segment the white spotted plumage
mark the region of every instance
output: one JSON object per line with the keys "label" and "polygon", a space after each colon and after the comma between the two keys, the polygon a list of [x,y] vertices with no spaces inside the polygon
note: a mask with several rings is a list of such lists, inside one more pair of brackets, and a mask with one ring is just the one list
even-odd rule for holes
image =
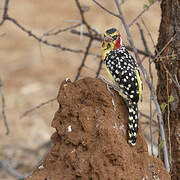
{"label": "white spotted plumage", "polygon": [[117,82],[119,86],[127,97],[128,97],[129,101],[129,109],[128,130],[128,137],[129,137],[128,141],[133,147],[136,143],[136,137],[138,130],[138,106],[137,104],[139,100],[139,87],[138,82],[136,76],[137,66],[133,58],[129,53],[123,45],[120,49],[112,50],[108,53],[104,60],[104,62],[110,72],[114,78],[115,82]]}
{"label": "white spotted plumage", "polygon": [[[139,99],[139,95],[136,96],[135,94],[137,94],[134,92],[138,92],[138,84],[137,80],[136,75],[137,66],[133,58],[129,53],[123,45],[120,49],[110,51],[107,55],[104,61],[104,62],[115,80],[118,79],[118,84],[122,84],[124,85],[122,90],[124,92],[128,91],[128,97],[132,102],[136,102],[137,103]],[[121,58],[121,57],[124,57],[123,62]],[[115,66],[118,64],[120,66]],[[112,62],[113,60],[113,64]]]}
{"label": "white spotted plumage", "polygon": [[129,112],[128,125],[128,141],[133,147],[136,143],[136,137],[138,130],[138,101],[141,100],[142,88],[142,83],[137,65],[134,59],[123,45],[121,36],[118,30],[114,28],[112,28],[105,31],[104,36],[104,40],[102,46],[102,59],[105,63],[108,74],[113,81],[114,82],[118,85],[122,92],[127,96],[129,100],[128,107]]}

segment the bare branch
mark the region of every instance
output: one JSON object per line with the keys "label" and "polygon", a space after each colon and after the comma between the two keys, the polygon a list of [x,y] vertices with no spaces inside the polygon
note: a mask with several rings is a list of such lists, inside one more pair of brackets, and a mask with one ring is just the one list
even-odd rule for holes
{"label": "bare branch", "polygon": [[111,11],[106,8],[99,3],[95,0],[92,0],[93,2],[105,11],[114,16],[119,18],[119,15],[114,13],[114,12]]}
{"label": "bare branch", "polygon": [[[151,142],[151,140],[147,133],[144,131],[143,130],[143,134],[148,141]],[[153,142],[154,145],[157,149],[158,145],[154,140]]]}
{"label": "bare branch", "polygon": [[172,146],[171,139],[171,133],[170,126],[171,128],[170,123],[170,111],[169,96],[169,78],[168,73],[166,73],[166,77],[167,87],[167,93],[166,91],[167,95],[167,120],[168,134],[169,149],[169,158],[171,168],[172,166],[172,147],[171,144]]}
{"label": "bare branch", "polygon": [[163,66],[166,71],[170,77],[171,79],[177,87],[179,89],[180,89],[180,85],[178,81],[174,79],[174,78],[170,72],[168,70],[164,62],[162,61]]}
{"label": "bare branch", "polygon": [[141,37],[143,44],[145,48],[145,52],[149,54],[150,57],[151,54],[147,45],[147,42],[145,38],[144,33],[139,23],[136,23],[140,32]]}
{"label": "bare branch", "polygon": [[93,70],[95,69],[88,66],[85,64],[84,63],[84,68],[85,68],[94,73],[96,73],[96,70]]}
{"label": "bare branch", "polygon": [[58,98],[53,98],[49,100],[37,105],[34,107],[26,111],[21,115],[20,119],[25,117],[26,116],[30,113],[37,109],[38,109],[47,104],[56,100]]}
{"label": "bare branch", "polygon": [[84,10],[81,6],[79,2],[79,0],[75,0],[77,7],[80,13],[81,17],[82,24],[84,24],[87,28],[89,33],[91,33],[91,32],[95,30],[93,29],[92,29],[88,23],[87,23],[85,19],[84,12],[87,12],[85,11]]}
{"label": "bare branch", "polygon": [[[91,35],[89,33],[85,32],[83,32],[83,35],[87,37],[90,37],[97,41],[102,42],[103,39],[101,34]],[[139,49],[137,49],[138,53],[147,57],[149,57],[150,56],[153,60],[154,56],[149,52],[151,54],[149,54],[146,52]],[[74,29],[70,31],[74,34],[80,35],[80,31],[74,30]],[[133,49],[129,46],[125,46],[129,51],[133,51]]]}
{"label": "bare branch", "polygon": [[176,35],[176,34],[172,37],[171,38],[165,45],[159,53],[158,51],[158,54],[153,58],[156,59],[161,55],[161,54],[168,46],[174,39]]}
{"label": "bare branch", "polygon": [[[153,60],[164,59],[162,58],[167,58],[167,56],[163,57],[160,57],[160,55],[170,43],[171,42],[174,40],[175,36],[173,37],[169,40],[161,51],[162,52],[158,52],[158,51],[155,45],[154,41],[150,32],[148,29],[148,28],[145,23],[143,19],[142,18],[142,22],[148,33],[148,35],[149,35],[155,49],[155,51],[157,54],[153,59]],[[166,70],[169,75],[176,86],[180,89],[180,85],[178,81],[173,78],[173,76],[168,70],[166,66],[163,61],[161,61],[165,70]],[[171,57],[170,55],[169,57]]]}
{"label": "bare branch", "polygon": [[79,4],[79,0],[75,0],[76,4],[76,6],[77,6],[80,13],[82,22],[83,24],[87,24],[84,16],[84,12],[82,8],[81,7],[80,2]]}
{"label": "bare branch", "polygon": [[[152,126],[153,119],[152,106],[152,94],[151,92],[150,99],[150,132],[151,146],[151,154],[154,155],[153,148],[154,144],[153,141]],[[152,67],[151,66],[152,64],[149,58],[148,63],[149,61],[149,67],[150,81],[152,88],[153,86],[153,80]]]}
{"label": "bare branch", "polygon": [[134,45],[129,29],[128,25],[126,23],[120,7],[119,4],[118,0],[115,0],[115,3],[117,7],[120,17],[122,23],[126,31],[128,38],[130,44],[133,49],[137,62],[142,71],[145,78],[145,82],[146,82],[151,92],[154,103],[155,103],[156,109],[158,113],[157,115],[158,115],[159,124],[160,128],[160,132],[162,140],[165,143],[163,144],[164,158],[165,166],[169,173],[170,169],[168,157],[168,154],[165,135],[163,124],[162,114],[161,109],[157,100],[157,98],[155,94],[154,90],[150,83],[148,79],[147,73],[141,62],[141,61],[137,52],[137,50]]}
{"label": "bare branch", "polygon": [[[150,123],[148,124],[150,124],[149,129],[150,127],[150,136],[151,150],[151,154],[154,155],[153,148],[154,145],[153,142],[152,126],[153,117],[152,112],[152,95],[151,93],[150,100],[150,115],[149,119]],[[148,48],[146,40],[144,36],[144,33],[139,23],[136,23],[140,32],[141,38],[145,48],[145,50],[148,54],[149,52],[149,48]],[[153,87],[153,77],[151,67],[152,63],[151,65],[150,59],[148,60],[149,64],[149,73],[151,78],[150,79],[151,86]]]}
{"label": "bare branch", "polygon": [[99,65],[97,72],[96,73],[96,77],[98,77],[102,68],[103,62],[101,59]]}
{"label": "bare branch", "polygon": [[121,2],[119,4],[120,6],[124,4],[126,0],[121,0]]}
{"label": "bare branch", "polygon": [[2,82],[2,81],[0,78],[0,93],[2,104],[2,117],[4,124],[6,128],[6,135],[9,135],[9,131],[10,133],[9,129],[6,116],[5,109],[6,109],[5,100],[4,94],[2,90],[2,85],[3,87]]}
{"label": "bare branch", "polygon": [[[170,73],[165,64],[164,61],[160,61],[160,64],[161,62],[163,66],[166,71],[170,77],[171,79],[177,87],[179,89],[180,89],[180,85],[178,81],[174,79],[173,75]],[[160,55],[168,46],[174,39],[176,35],[174,35],[165,45],[159,53],[158,51],[158,53],[153,60],[160,59],[162,59],[159,57]],[[167,58],[166,56],[165,58]]]}
{"label": "bare branch", "polygon": [[45,45],[60,49],[63,51],[67,51],[75,53],[84,53],[83,50],[78,50],[64,47],[59,44],[57,44],[51,43],[46,40],[43,40],[43,38],[41,38],[36,35],[31,31],[27,29],[23,26],[16,20],[15,19],[8,16],[7,15],[5,20],[8,20],[13,23],[24,32],[35,39],[39,42],[45,44]]}
{"label": "bare branch", "polygon": [[47,45],[50,46],[57,48],[63,49],[60,44],[56,44],[50,43],[46,40],[44,40],[41,38],[40,38],[34,34],[29,30],[28,30],[24,27],[18,23],[18,21],[10,17],[7,17],[7,21],[8,20],[12,22],[24,32],[30,36],[34,38],[38,41]]}
{"label": "bare branch", "polygon": [[[45,45],[60,49],[63,51],[67,51],[75,53],[84,53],[82,54],[86,53],[82,50],[78,50],[64,47],[59,44],[57,44],[51,43],[46,40],[43,40],[43,37],[41,38],[36,35],[31,31],[27,29],[23,26],[15,19],[11,17],[8,16],[7,13],[7,11],[5,11],[6,13],[3,14],[6,14],[2,17],[4,17],[3,19],[3,23],[6,20],[8,20],[13,23],[24,32],[35,39],[39,42],[45,44]],[[90,35],[92,31],[96,33],[96,31],[89,26],[86,21],[84,17],[84,12],[86,11],[83,11],[78,0],[76,0],[76,3],[81,15],[83,25],[84,23],[87,28]],[[73,28],[74,27],[70,27],[62,30],[57,31],[54,33],[48,33],[51,35],[56,35],[61,32],[66,31]],[[6,4],[6,8],[7,10],[8,3],[9,1],[7,0],[6,1],[5,6]],[[75,25],[73,26],[76,27],[80,26],[80,24],[79,24]],[[45,35],[47,36],[47,32]],[[93,55],[92,53],[89,55]],[[97,56],[96,54],[95,56]]]}
{"label": "bare branch", "polygon": [[132,21],[128,26],[131,27],[137,20],[137,19],[141,17],[144,13],[145,12],[154,4],[159,0],[154,0],[148,7],[143,9]]}
{"label": "bare branch", "polygon": [[143,19],[141,19],[142,23],[144,26],[146,30],[147,31],[150,38],[153,44],[153,48],[154,47],[156,52],[158,52],[154,41],[152,36],[150,32]]}
{"label": "bare branch", "polygon": [[60,33],[65,32],[72,29],[80,26],[82,24],[80,23],[77,24],[63,29],[59,29],[54,32],[51,32],[55,30],[53,29],[43,34],[43,36],[55,36],[59,34]]}
{"label": "bare branch", "polygon": [[85,62],[89,52],[93,39],[91,37],[86,48],[86,50],[83,58],[81,62],[81,64],[78,69],[77,75],[76,75],[75,79],[76,81],[79,77],[81,72],[81,70],[85,64]]}
{"label": "bare branch", "polygon": [[3,24],[8,16],[7,12],[8,14],[8,10],[9,0],[5,0],[4,6],[3,10],[4,10],[1,22],[0,21],[0,26]]}

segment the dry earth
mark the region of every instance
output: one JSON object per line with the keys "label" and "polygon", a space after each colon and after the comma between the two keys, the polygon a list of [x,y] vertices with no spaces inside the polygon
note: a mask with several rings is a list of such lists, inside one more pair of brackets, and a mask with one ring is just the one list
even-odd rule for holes
{"label": "dry earth", "polygon": [[27,179],[28,180],[78,180],[138,180],[149,179],[170,180],[170,176],[164,167],[163,163],[158,159],[148,155],[148,149],[140,127],[137,138],[137,142],[135,147],[130,146],[127,142],[127,129],[128,113],[126,103],[119,96],[118,92],[113,91],[113,96],[108,91],[105,84],[102,80],[94,78],[84,78],[73,83],[69,81],[65,81],[62,83],[57,97],[59,105],[58,111],[55,114],[52,124],[56,131],[52,136],[53,147],[44,160]]}
{"label": "dry earth", "polygon": [[[0,37],[0,76],[3,82],[3,90],[6,100],[6,112],[10,131],[10,135],[6,137],[4,125],[0,115],[0,147],[0,160],[8,160],[12,166],[22,173],[29,173],[40,160],[48,148],[37,149],[42,145],[49,140],[51,135],[55,131],[51,127],[51,121],[54,114],[58,107],[57,102],[53,102],[43,107],[32,112],[25,117],[20,119],[22,113],[40,103],[57,96],[58,88],[60,84],[66,77],[70,77],[73,81],[79,65],[81,61],[82,55],[66,52],[62,52],[57,49],[40,44],[31,37],[30,37],[10,22],[6,22],[0,29],[0,34],[6,34]],[[29,1],[21,0],[10,0],[9,9],[9,15],[15,18],[19,23],[39,36],[48,31],[54,28],[63,28],[72,25],[72,20],[80,21],[80,16],[78,10],[75,4],[74,0],[64,1],[51,1],[47,0],[39,1],[33,0]],[[86,13],[87,19],[91,25],[101,33],[106,29],[113,26],[119,28],[124,38],[124,43],[128,44],[125,32],[122,27],[122,25],[117,18],[113,18],[107,13],[100,9],[91,1],[82,1],[82,3],[90,8]],[[64,46],[79,49],[85,48],[87,44],[87,38],[82,39],[70,33],[63,33],[57,36],[47,38],[49,41],[62,44]],[[157,41],[160,18],[160,12],[159,3],[157,3],[144,14],[143,17],[155,41]],[[130,0],[123,5],[123,10],[128,23],[143,9],[143,5],[147,1],[137,0],[138,1]],[[143,102],[140,106],[141,111],[149,113],[149,93],[146,86],[144,91]],[[139,33],[136,24],[131,29],[136,46],[141,49],[143,48]],[[98,62],[96,58],[89,56],[86,65],[96,70]],[[11,176],[5,171],[1,169],[0,174],[0,179],[9,180],[14,180],[15,178]],[[94,43],[93,48],[91,48],[91,52],[100,54],[100,43]],[[115,11],[117,10],[111,1],[103,1],[103,5]],[[83,75],[94,77],[94,73],[88,69],[83,69]],[[147,38],[150,49],[153,50],[153,45],[149,38]],[[0,1],[0,7],[3,8],[3,1]],[[148,67],[147,63],[144,62],[145,66]],[[103,71],[101,75],[106,75]],[[155,71],[153,70],[154,74],[156,79]]]}

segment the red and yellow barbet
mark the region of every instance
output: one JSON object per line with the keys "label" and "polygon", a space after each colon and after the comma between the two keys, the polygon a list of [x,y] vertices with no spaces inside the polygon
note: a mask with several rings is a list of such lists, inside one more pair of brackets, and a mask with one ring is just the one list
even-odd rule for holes
{"label": "red and yellow barbet", "polygon": [[128,100],[128,108],[129,112],[128,125],[128,142],[133,146],[137,145],[136,144],[136,138],[138,131],[138,102],[143,99],[142,98],[142,81],[140,77],[140,73],[138,69],[138,67],[134,59],[123,45],[121,36],[118,30],[114,28],[112,28],[105,31],[104,35],[104,39],[102,45],[102,59],[106,67],[107,72],[110,77],[115,85],[127,96]]}

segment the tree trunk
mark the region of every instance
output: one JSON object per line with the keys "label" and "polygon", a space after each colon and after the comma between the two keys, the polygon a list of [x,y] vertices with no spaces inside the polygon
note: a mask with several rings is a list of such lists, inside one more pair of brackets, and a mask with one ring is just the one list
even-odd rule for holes
{"label": "tree trunk", "polygon": [[[180,80],[180,0],[162,0],[161,4],[162,16],[159,32],[160,32],[158,40],[157,48],[158,52],[161,52],[159,59],[155,60],[156,67],[158,76],[157,93],[158,101],[162,108],[165,130],[168,147],[169,152],[172,151],[172,155],[171,167],[171,175],[173,180],[177,180],[180,175],[180,89],[178,87]],[[167,58],[161,58],[165,56]],[[169,147],[171,143],[171,148]]]}

